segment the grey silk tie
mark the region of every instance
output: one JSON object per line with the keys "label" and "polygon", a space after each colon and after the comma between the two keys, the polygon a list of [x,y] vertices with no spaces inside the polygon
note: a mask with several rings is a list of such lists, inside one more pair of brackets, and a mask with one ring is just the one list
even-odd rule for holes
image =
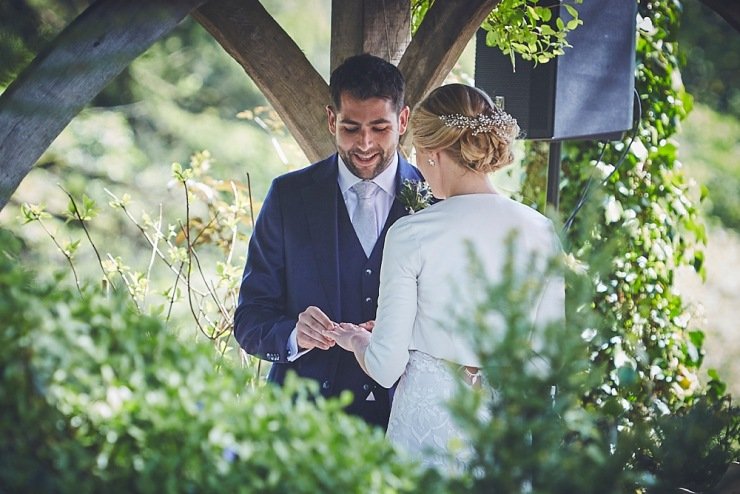
{"label": "grey silk tie", "polygon": [[358,238],[367,256],[369,257],[377,240],[378,234],[378,227],[374,204],[374,199],[379,189],[377,185],[371,181],[364,180],[355,184],[352,188],[353,192],[357,195],[358,201],[357,206],[354,211],[351,220]]}

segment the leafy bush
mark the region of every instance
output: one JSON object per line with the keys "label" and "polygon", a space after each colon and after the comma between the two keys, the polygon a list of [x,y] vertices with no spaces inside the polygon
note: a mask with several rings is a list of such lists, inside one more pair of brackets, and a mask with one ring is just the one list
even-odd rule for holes
{"label": "leafy bush", "polygon": [[[567,321],[542,328],[533,335],[528,315],[545,278],[532,267],[539,264],[534,261],[526,264],[528,272],[516,272],[511,261],[514,255],[510,245],[508,253],[509,264],[501,283],[493,284],[481,277],[472,284],[471,293],[482,293],[482,302],[474,313],[460,315],[459,326],[471,334],[483,365],[483,373],[495,392],[470,393],[463,385],[450,406],[472,440],[474,454],[465,477],[449,480],[449,493],[503,492],[570,493],[677,492],[680,488],[707,489],[717,484],[731,462],[740,456],[740,409],[732,404],[721,388],[713,385],[698,391],[695,402],[674,412],[625,424],[613,410],[622,408],[616,399],[603,405],[583,400],[584,396],[603,383],[610,371],[608,363],[593,364],[590,347],[596,342],[607,342],[611,335],[599,325],[600,313],[589,309],[593,288],[589,277],[571,262],[566,274],[568,293]],[[629,368],[619,368],[620,385],[631,387],[639,384],[636,373]],[[480,272],[473,260],[471,272]],[[553,264],[550,269],[563,269]]]}
{"label": "leafy bush", "polygon": [[[692,266],[700,275],[704,273],[702,247],[706,240],[706,231],[698,206],[701,196],[691,185],[680,165],[677,146],[671,138],[692,107],[692,99],[680,83],[679,60],[674,34],[677,27],[680,5],[670,0],[641,0],[638,4],[635,87],[638,98],[635,128],[618,142],[571,141],[564,144],[560,205],[566,219],[565,243],[571,253],[588,264],[594,290],[589,305],[599,316],[593,325],[603,337],[592,341],[593,362],[607,367],[604,381],[587,393],[587,401],[609,411],[616,420],[626,425],[653,420],[657,417],[689,407],[701,396],[702,332],[689,330],[691,313],[674,286],[674,275],[680,266]],[[533,170],[543,160],[530,160],[524,194],[526,203],[544,203],[544,175]],[[584,215],[583,203],[592,208],[590,215]],[[598,256],[604,262],[593,262]]]}
{"label": "leafy bush", "polygon": [[0,317],[4,326],[0,336],[0,435],[0,490],[7,492],[363,492],[409,492],[418,482],[419,470],[400,462],[379,431],[340,411],[348,400],[313,400],[310,385],[293,381],[284,389],[259,385],[245,370],[216,359],[212,343],[176,339],[158,320],[140,314],[126,297],[106,297],[84,288],[82,294],[50,283],[37,285],[33,276],[17,264],[18,241],[0,229]]}

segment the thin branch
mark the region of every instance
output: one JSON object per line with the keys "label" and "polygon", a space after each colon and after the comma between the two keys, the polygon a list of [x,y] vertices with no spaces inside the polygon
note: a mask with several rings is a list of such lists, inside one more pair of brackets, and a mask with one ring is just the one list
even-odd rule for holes
{"label": "thin branch", "polygon": [[[136,299],[135,291],[131,286],[130,282],[126,278],[126,274],[120,269],[119,265],[115,260],[109,252],[107,256],[110,261],[116,266],[116,271],[122,279],[129,295],[137,308],[138,312],[142,314],[142,307]],[[108,277],[106,276],[108,283],[112,283]]]}
{"label": "thin branch", "polygon": [[[177,269],[158,248],[156,243],[155,243],[147,232],[137,221],[118,197],[107,189],[104,189],[110,196],[114,198],[124,213],[129,219],[139,230],[150,245],[156,252],[158,256],[165,264],[169,269],[179,277],[182,277],[182,269]],[[157,238],[167,239],[161,230],[161,226],[153,225]],[[165,240],[169,248],[174,246],[169,241]],[[196,291],[199,295],[203,296],[206,294]]]}
{"label": "thin branch", "polygon": [[59,243],[55,237],[46,226],[41,218],[37,218],[37,220],[47,234],[52,240],[55,245],[64,256],[69,264],[73,273],[73,274],[78,291],[82,296],[82,292],[80,284],[78,275],[75,268],[72,258],[66,251]]}
{"label": "thin branch", "polygon": [[200,319],[195,309],[193,301],[192,284],[191,280],[192,270],[193,244],[191,243],[190,232],[190,211],[189,192],[186,181],[181,181],[184,187],[186,208],[186,221],[184,226],[180,223],[180,227],[185,237],[187,245],[188,259],[186,278],[186,284],[189,308],[197,326],[198,330],[210,339],[211,339],[200,323]]}
{"label": "thin branch", "polygon": [[167,314],[166,318],[166,322],[169,322],[174,305],[177,291],[177,287],[182,276],[182,270],[184,266],[184,261],[180,263],[179,269],[176,273],[175,282],[172,288],[171,296]]}
{"label": "thin branch", "polygon": [[71,194],[62,187],[60,187],[69,198],[73,207],[73,212],[85,234],[95,254],[104,277],[106,278],[115,291],[116,287],[110,279],[103,265],[101,256],[98,250],[80,213],[75,200]]}
{"label": "thin branch", "polygon": [[[158,247],[156,245],[152,245],[152,249],[148,266],[147,267],[147,272],[146,277],[147,281],[151,281],[151,274],[155,260],[156,260],[157,256]],[[159,231],[161,227],[162,219],[162,206],[160,202],[159,209],[159,214],[158,221],[156,225],[156,230]],[[147,283],[146,290],[143,297],[143,302],[146,306],[146,299],[148,295],[149,291],[149,283]],[[156,244],[159,242],[160,237],[159,234],[156,238]]]}

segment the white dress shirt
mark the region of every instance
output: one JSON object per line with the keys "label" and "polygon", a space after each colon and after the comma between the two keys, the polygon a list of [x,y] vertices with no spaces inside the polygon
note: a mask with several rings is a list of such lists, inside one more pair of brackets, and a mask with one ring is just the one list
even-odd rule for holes
{"label": "white dress shirt", "polygon": [[[372,180],[375,184],[379,186],[380,190],[375,196],[374,206],[378,228],[377,232],[378,237],[384,226],[396,195],[396,174],[399,162],[398,154],[394,153],[393,159],[387,168]],[[358,203],[357,195],[350,188],[362,180],[351,172],[339,155],[338,157],[338,184],[349,216],[351,219]],[[295,327],[288,338],[288,360],[292,362],[309,351],[298,352],[297,337],[297,330]]]}
{"label": "white dress shirt", "polygon": [[[482,367],[469,336],[461,333],[455,322],[460,317],[469,317],[485,295],[476,291],[471,283],[469,245],[481,262],[486,280],[493,284],[500,282],[506,259],[506,239],[514,231],[519,231],[514,243],[515,267],[526,272],[536,272],[537,266],[531,264],[532,254],[541,254],[543,262],[562,250],[550,220],[527,206],[497,194],[470,194],[450,197],[423,210],[398,220],[387,233],[380,275],[380,288],[377,317],[370,342],[365,354],[365,363],[371,377],[384,387],[391,387],[404,372],[409,359],[409,350],[418,350],[438,358],[462,365]],[[564,318],[564,284],[561,277],[548,280],[538,303],[533,304],[530,315],[534,328]],[[492,329],[495,334],[497,321],[493,320]]]}
{"label": "white dress shirt", "polygon": [[[381,189],[375,197],[374,207],[377,221],[378,228],[377,235],[383,229],[395,197],[396,187],[395,181],[398,164],[398,155],[394,153],[394,157],[389,166],[382,172],[372,180]],[[352,218],[358,203],[357,195],[351,189],[354,185],[363,180],[351,173],[340,156],[338,159],[338,182],[347,210],[349,217]]]}

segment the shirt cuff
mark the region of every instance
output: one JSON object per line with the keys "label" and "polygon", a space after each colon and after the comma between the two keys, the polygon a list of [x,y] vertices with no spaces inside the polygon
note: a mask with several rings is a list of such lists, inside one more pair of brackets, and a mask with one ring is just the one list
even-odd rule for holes
{"label": "shirt cuff", "polygon": [[289,336],[287,346],[287,359],[289,362],[293,362],[303,355],[309,352],[310,349],[298,352],[297,335],[297,328],[294,328]]}

